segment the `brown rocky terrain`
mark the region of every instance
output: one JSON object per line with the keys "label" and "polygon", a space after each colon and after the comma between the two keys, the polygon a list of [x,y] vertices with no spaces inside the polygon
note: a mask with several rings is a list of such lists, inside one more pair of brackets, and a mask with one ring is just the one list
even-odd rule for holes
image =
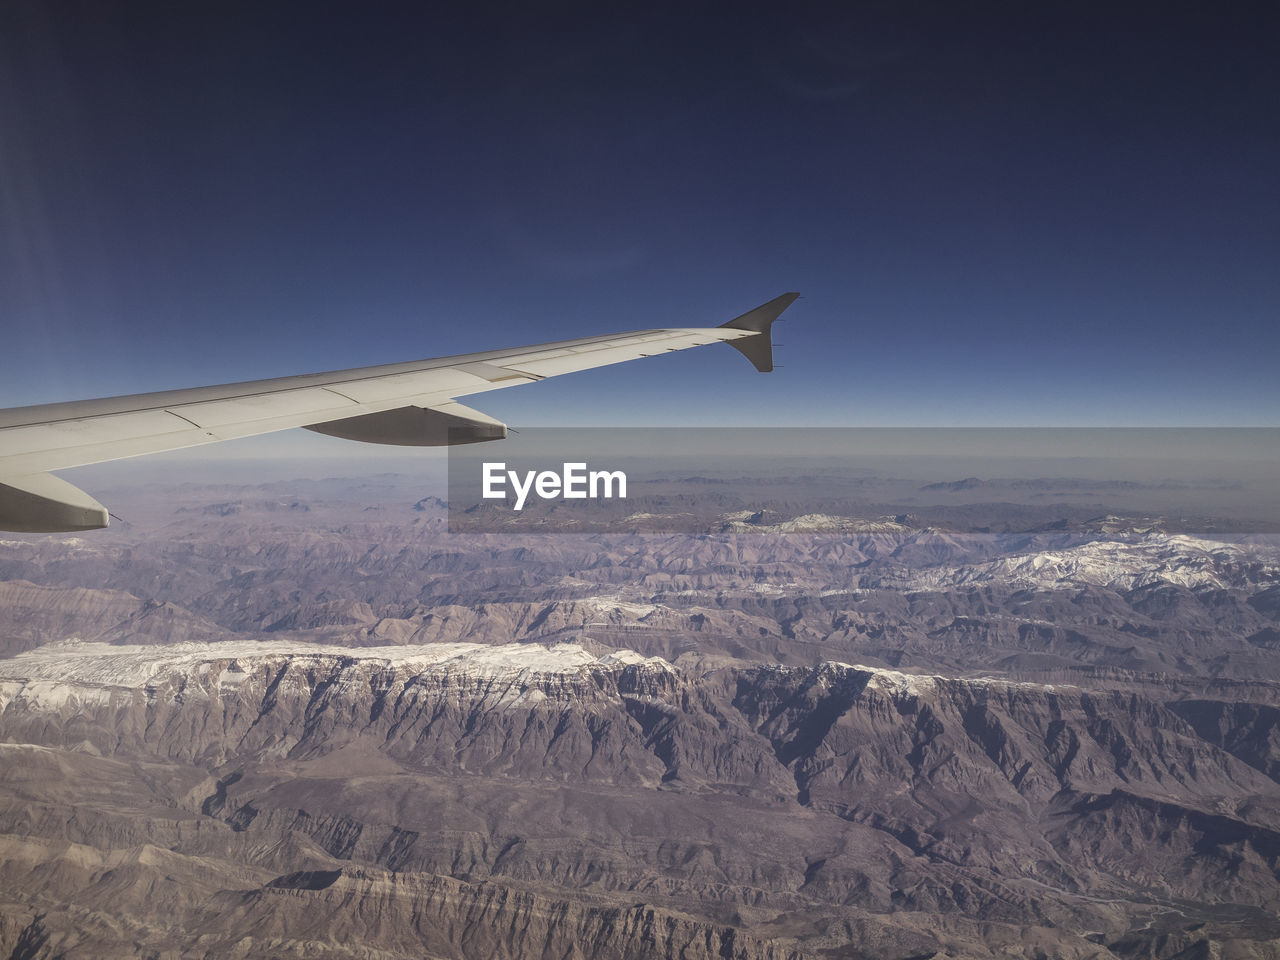
{"label": "brown rocky terrain", "polygon": [[274,489],[149,494],[124,524],[91,538],[9,538],[0,553],[0,955],[19,957],[1123,957],[1276,956],[1280,947],[1280,669],[1275,646],[1280,557],[1273,538],[1181,535],[1113,518],[1055,528],[1050,510],[1027,530],[995,537],[907,523],[806,533],[708,533],[697,536],[449,536],[440,503],[407,496],[390,480],[352,496],[335,483],[278,498]]}

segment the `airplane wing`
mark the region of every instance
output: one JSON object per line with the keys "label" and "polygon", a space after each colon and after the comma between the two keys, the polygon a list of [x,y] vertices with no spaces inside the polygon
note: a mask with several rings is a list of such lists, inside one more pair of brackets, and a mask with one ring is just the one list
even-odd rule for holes
{"label": "airplane wing", "polygon": [[103,528],[110,522],[107,510],[92,497],[49,471],[300,427],[352,440],[405,445],[441,445],[503,439],[507,426],[457,402],[455,398],[536,381],[558,375],[723,341],[741,351],[761,373],[772,370],[771,324],[799,295],[788,292],[718,327],[653,329],[425,360],[231,384],[0,410],[0,531],[63,532]]}

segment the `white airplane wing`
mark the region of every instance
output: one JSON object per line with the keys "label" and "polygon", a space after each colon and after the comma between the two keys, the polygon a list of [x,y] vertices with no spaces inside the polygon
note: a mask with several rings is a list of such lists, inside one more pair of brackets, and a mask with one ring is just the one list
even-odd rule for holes
{"label": "white airplane wing", "polygon": [[359,441],[406,445],[441,445],[503,439],[506,425],[456,402],[455,398],[535,381],[562,374],[717,342],[727,342],[741,352],[763,373],[772,370],[771,324],[799,295],[790,292],[715,328],[662,328],[433,359],[223,385],[0,410],[0,531],[63,532],[107,527],[109,517],[105,506],[49,471],[300,427]]}

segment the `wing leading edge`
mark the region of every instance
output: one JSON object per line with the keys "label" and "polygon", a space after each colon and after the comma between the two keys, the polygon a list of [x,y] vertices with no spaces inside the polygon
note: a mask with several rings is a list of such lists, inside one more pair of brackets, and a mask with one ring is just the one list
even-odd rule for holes
{"label": "wing leading edge", "polygon": [[456,402],[455,398],[533,382],[549,377],[718,342],[730,343],[764,373],[772,370],[771,324],[799,295],[788,292],[717,328],[660,328],[433,359],[216,386],[0,410],[0,531],[65,532],[107,527],[109,519],[106,507],[49,471],[300,427],[361,442],[431,446],[504,439],[506,425]]}

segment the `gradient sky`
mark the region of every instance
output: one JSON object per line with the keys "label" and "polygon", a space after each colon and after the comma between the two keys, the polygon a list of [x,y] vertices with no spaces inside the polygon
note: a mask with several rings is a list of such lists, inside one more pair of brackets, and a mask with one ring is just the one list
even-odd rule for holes
{"label": "gradient sky", "polygon": [[711,347],[478,397],[475,406],[516,425],[698,424],[913,425],[1275,425],[1280,422],[1280,16],[1270,4],[891,3],[770,5],[768,13],[602,9],[609,4],[512,4],[441,14],[442,5],[81,3],[8,1],[0,14],[0,407],[317,371],[663,325],[716,325],[788,289],[804,293],[776,331],[778,372],[761,377],[732,349]]}

